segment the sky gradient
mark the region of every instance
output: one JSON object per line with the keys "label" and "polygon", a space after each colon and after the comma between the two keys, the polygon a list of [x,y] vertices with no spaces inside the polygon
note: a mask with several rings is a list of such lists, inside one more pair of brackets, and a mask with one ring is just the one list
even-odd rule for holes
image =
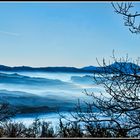
{"label": "sky gradient", "polygon": [[[124,27],[123,23],[122,16],[115,14],[110,2],[0,2],[0,20],[1,18],[0,27],[0,64],[4,65],[13,66],[31,66],[35,67],[50,66],[68,66],[81,67],[91,65],[97,65],[96,58],[98,58],[100,62],[105,57],[108,61],[114,49],[117,57],[121,57],[127,54],[134,59],[140,56],[140,35],[131,34],[127,27]],[[135,3],[134,12],[140,5],[140,3]]]}

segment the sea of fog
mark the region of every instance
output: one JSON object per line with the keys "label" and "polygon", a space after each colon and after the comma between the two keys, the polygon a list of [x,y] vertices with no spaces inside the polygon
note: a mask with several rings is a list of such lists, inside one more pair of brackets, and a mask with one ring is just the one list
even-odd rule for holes
{"label": "sea of fog", "polygon": [[70,110],[73,111],[74,107],[75,107],[79,100],[84,107],[84,102],[92,102],[93,99],[85,94],[85,89],[88,93],[93,92],[98,95],[100,91],[104,91],[102,87],[96,85],[92,74],[86,73],[71,73],[49,72],[0,72],[0,102],[7,102],[12,106],[16,107],[20,113],[18,114],[14,117],[14,121],[23,122],[27,124],[29,124],[36,118],[44,119],[48,121],[52,121],[54,123],[58,122],[60,115],[56,112],[58,111],[61,113],[68,115]]}

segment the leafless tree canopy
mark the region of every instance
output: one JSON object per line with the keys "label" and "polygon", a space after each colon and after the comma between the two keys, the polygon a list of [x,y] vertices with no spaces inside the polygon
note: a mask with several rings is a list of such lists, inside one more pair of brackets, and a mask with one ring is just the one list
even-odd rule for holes
{"label": "leafless tree canopy", "polygon": [[137,23],[137,20],[139,16],[140,18],[140,13],[137,12],[137,11],[133,13],[134,12],[129,11],[134,7],[133,5],[130,1],[130,3],[124,2],[120,3],[111,3],[116,13],[122,15],[124,20],[124,25],[129,27],[129,29],[132,33],[136,33],[136,34],[140,33],[140,23]]}
{"label": "leafless tree canopy", "polygon": [[105,61],[106,60],[104,60],[102,65],[100,65],[104,70],[104,72],[100,73],[95,73],[94,79],[92,80],[95,80],[97,84],[103,86],[105,90],[105,92],[100,92],[99,94],[95,93],[90,93],[85,91],[85,95],[86,94],[92,98],[93,98],[93,102],[91,103],[86,103],[87,105],[87,110],[82,110],[82,107],[79,102],[76,108],[77,112],[77,114],[72,116],[79,122],[84,122],[87,126],[91,126],[96,124],[94,123],[100,124],[100,125],[105,127],[106,130],[110,131],[112,136],[117,137],[132,137],[130,136],[136,137],[140,136],[140,71],[137,60],[135,64],[131,62],[130,62],[128,57],[120,59],[116,59],[114,55],[112,56],[114,62],[113,65],[107,65]]}
{"label": "leafless tree canopy", "polygon": [[0,106],[0,122],[5,121],[11,117],[15,115],[15,111],[13,107],[12,109],[8,103],[1,103]]}

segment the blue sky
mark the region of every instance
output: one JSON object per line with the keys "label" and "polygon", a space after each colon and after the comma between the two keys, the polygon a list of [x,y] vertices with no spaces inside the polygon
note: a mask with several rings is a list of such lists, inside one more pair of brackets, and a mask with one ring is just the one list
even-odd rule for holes
{"label": "blue sky", "polygon": [[[134,59],[140,56],[140,35],[136,35],[129,32],[127,27],[124,27],[122,17],[113,12],[114,10],[109,2],[10,2],[0,2],[0,20],[1,18],[0,27],[0,64],[11,66],[18,66],[22,65],[38,67],[39,66],[70,66],[81,67],[91,65],[97,65],[96,58],[98,58],[100,62],[105,57],[107,61],[109,60],[113,50],[114,49],[117,57],[121,57],[127,54]],[[136,10],[140,4],[136,2]]]}

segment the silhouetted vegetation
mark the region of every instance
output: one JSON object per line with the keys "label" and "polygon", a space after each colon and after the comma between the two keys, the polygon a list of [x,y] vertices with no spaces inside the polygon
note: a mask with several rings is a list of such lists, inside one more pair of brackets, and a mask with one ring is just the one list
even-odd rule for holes
{"label": "silhouetted vegetation", "polygon": [[52,127],[50,122],[47,122],[41,121],[38,119],[36,119],[31,125],[27,126],[22,123],[15,122],[9,121],[11,120],[2,123],[0,126],[0,137],[9,137],[14,138],[12,137],[23,138],[45,138],[49,137],[68,138],[74,138],[80,137],[78,138],[87,137],[113,137],[113,135],[111,133],[111,131],[106,130],[106,128],[99,124],[87,124],[83,126],[81,125],[77,122],[65,122],[65,123],[60,120],[60,121],[58,125],[55,130],[53,127]]}
{"label": "silhouetted vegetation", "polygon": [[139,14],[136,10],[136,12],[132,12],[131,9],[135,6],[131,3],[133,2],[127,2],[129,3],[125,2],[120,2],[122,3],[111,3],[116,13],[119,14],[123,16],[124,24],[124,25],[129,27],[129,29],[131,32],[132,33],[136,33],[136,34],[140,33],[140,25],[138,17],[139,19],[140,17],[140,12]]}
{"label": "silhouetted vegetation", "polygon": [[14,116],[16,111],[17,110],[13,107],[11,107],[9,103],[0,103],[0,122],[2,122],[8,120],[9,118]]}
{"label": "silhouetted vegetation", "polygon": [[[94,136],[99,137],[97,136],[104,137],[139,137],[140,135],[140,76],[140,72],[139,61],[133,62],[135,61],[131,62],[127,55],[126,58],[117,59],[113,53],[113,64],[108,66],[105,61],[104,59],[103,61],[103,65],[99,64],[103,69],[104,67],[104,73],[95,73],[94,80],[95,80],[97,85],[104,87],[105,91],[97,93],[91,92],[93,93],[90,93],[85,90],[85,94],[90,97],[93,98],[93,102],[89,103],[86,103],[87,107],[87,109],[85,112],[79,102],[75,109],[76,110],[76,114],[72,114],[72,115],[75,119],[78,122],[85,123],[85,125],[87,129],[89,134],[94,137]],[[108,70],[112,72],[109,75]]]}

